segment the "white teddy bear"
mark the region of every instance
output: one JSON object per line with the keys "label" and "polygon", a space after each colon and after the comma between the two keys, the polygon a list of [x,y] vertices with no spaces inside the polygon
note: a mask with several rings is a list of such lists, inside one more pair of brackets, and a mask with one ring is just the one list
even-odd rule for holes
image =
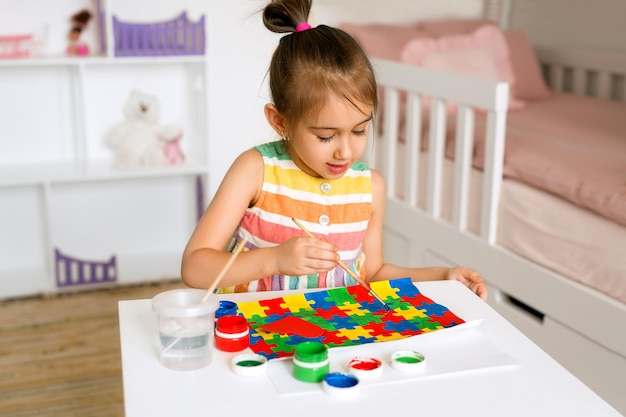
{"label": "white teddy bear", "polygon": [[[164,126],[159,124],[160,114],[160,103],[158,97],[138,90],[132,90],[125,104],[124,109],[125,120],[114,126],[105,138],[105,144],[115,152],[116,162],[120,167],[129,168],[144,166],[160,166],[182,163],[182,152],[179,146],[179,141],[182,135],[182,129],[176,125],[170,125]],[[180,156],[174,160],[165,153],[171,153],[172,146],[176,147]]]}

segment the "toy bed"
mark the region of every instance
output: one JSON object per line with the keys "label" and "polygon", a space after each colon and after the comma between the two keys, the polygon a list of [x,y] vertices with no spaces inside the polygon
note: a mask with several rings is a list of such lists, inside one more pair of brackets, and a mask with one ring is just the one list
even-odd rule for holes
{"label": "toy bed", "polygon": [[[417,265],[449,264],[470,266],[480,271],[489,284],[491,305],[593,389],[619,409],[626,410],[623,388],[626,384],[626,168],[626,108],[624,86],[626,57],[557,50],[534,53],[522,31],[502,31],[483,21],[423,22],[414,26],[360,25],[345,24],[343,28],[357,37],[372,57],[381,90],[381,107],[368,160],[387,180],[387,213],[385,221],[385,256],[390,262]],[[545,74],[552,83],[549,89],[542,79]]]}

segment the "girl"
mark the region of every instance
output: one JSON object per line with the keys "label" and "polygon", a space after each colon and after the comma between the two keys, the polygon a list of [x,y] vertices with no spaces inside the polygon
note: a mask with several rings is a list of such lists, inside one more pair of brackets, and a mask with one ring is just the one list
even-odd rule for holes
{"label": "girl", "polygon": [[[237,292],[332,287],[353,285],[357,283],[336,262],[341,259],[366,282],[409,276],[415,281],[449,279],[460,280],[484,300],[488,291],[480,275],[468,268],[406,268],[384,263],[382,251],[382,233],[385,203],[385,184],[380,174],[359,161],[366,147],[369,127],[377,106],[377,86],[371,65],[363,50],[351,36],[338,29],[322,25],[312,28],[307,22],[312,0],[273,0],[263,10],[263,22],[273,32],[289,34],[282,37],[271,61],[269,72],[272,103],[265,106],[266,119],[281,139],[243,152],[233,163],[187,244],[182,259],[182,279],[190,287],[208,288],[227,260],[236,243],[247,237],[246,250],[239,255],[220,283],[222,292]],[[307,237],[291,219],[301,222],[316,238]]]}

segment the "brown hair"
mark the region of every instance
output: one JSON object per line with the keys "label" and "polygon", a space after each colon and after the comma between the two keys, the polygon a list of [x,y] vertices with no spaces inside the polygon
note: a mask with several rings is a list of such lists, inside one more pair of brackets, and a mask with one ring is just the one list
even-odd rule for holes
{"label": "brown hair", "polygon": [[92,16],[91,11],[84,9],[71,16],[72,26],[71,32],[81,33],[82,31],[87,25]]}
{"label": "brown hair", "polygon": [[375,76],[370,62],[362,48],[354,38],[342,30],[323,25],[296,33],[296,25],[307,22],[312,2],[311,0],[272,0],[263,10],[263,22],[268,29],[277,33],[295,32],[282,38],[272,57],[269,70],[270,88],[272,99],[278,111],[289,121],[294,122],[303,116],[321,110],[330,91],[347,100],[360,110],[356,102],[372,104],[374,113],[377,105],[377,90]]}

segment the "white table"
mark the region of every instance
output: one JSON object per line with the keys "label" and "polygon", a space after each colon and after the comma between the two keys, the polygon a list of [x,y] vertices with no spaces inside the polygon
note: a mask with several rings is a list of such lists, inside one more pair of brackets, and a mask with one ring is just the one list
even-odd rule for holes
{"label": "white table", "polygon": [[[126,417],[255,415],[266,416],[312,417],[365,415],[369,416],[408,415],[431,416],[534,416],[564,416],[573,417],[621,416],[618,412],[562,367],[485,303],[457,281],[420,282],[417,287],[425,295],[448,308],[467,321],[483,319],[477,328],[500,350],[516,360],[516,365],[512,366],[454,373],[390,384],[363,386],[358,399],[348,400],[329,396],[322,391],[297,395],[283,395],[278,392],[267,373],[256,377],[245,377],[234,374],[229,367],[230,358],[237,354],[215,351],[213,361],[208,367],[194,371],[174,371],[161,366],[158,357],[158,337],[150,300],[119,301],[120,332]],[[269,292],[230,295],[223,298],[239,301],[276,297],[286,293]],[[414,337],[416,341],[421,337],[436,337],[434,334]]]}

